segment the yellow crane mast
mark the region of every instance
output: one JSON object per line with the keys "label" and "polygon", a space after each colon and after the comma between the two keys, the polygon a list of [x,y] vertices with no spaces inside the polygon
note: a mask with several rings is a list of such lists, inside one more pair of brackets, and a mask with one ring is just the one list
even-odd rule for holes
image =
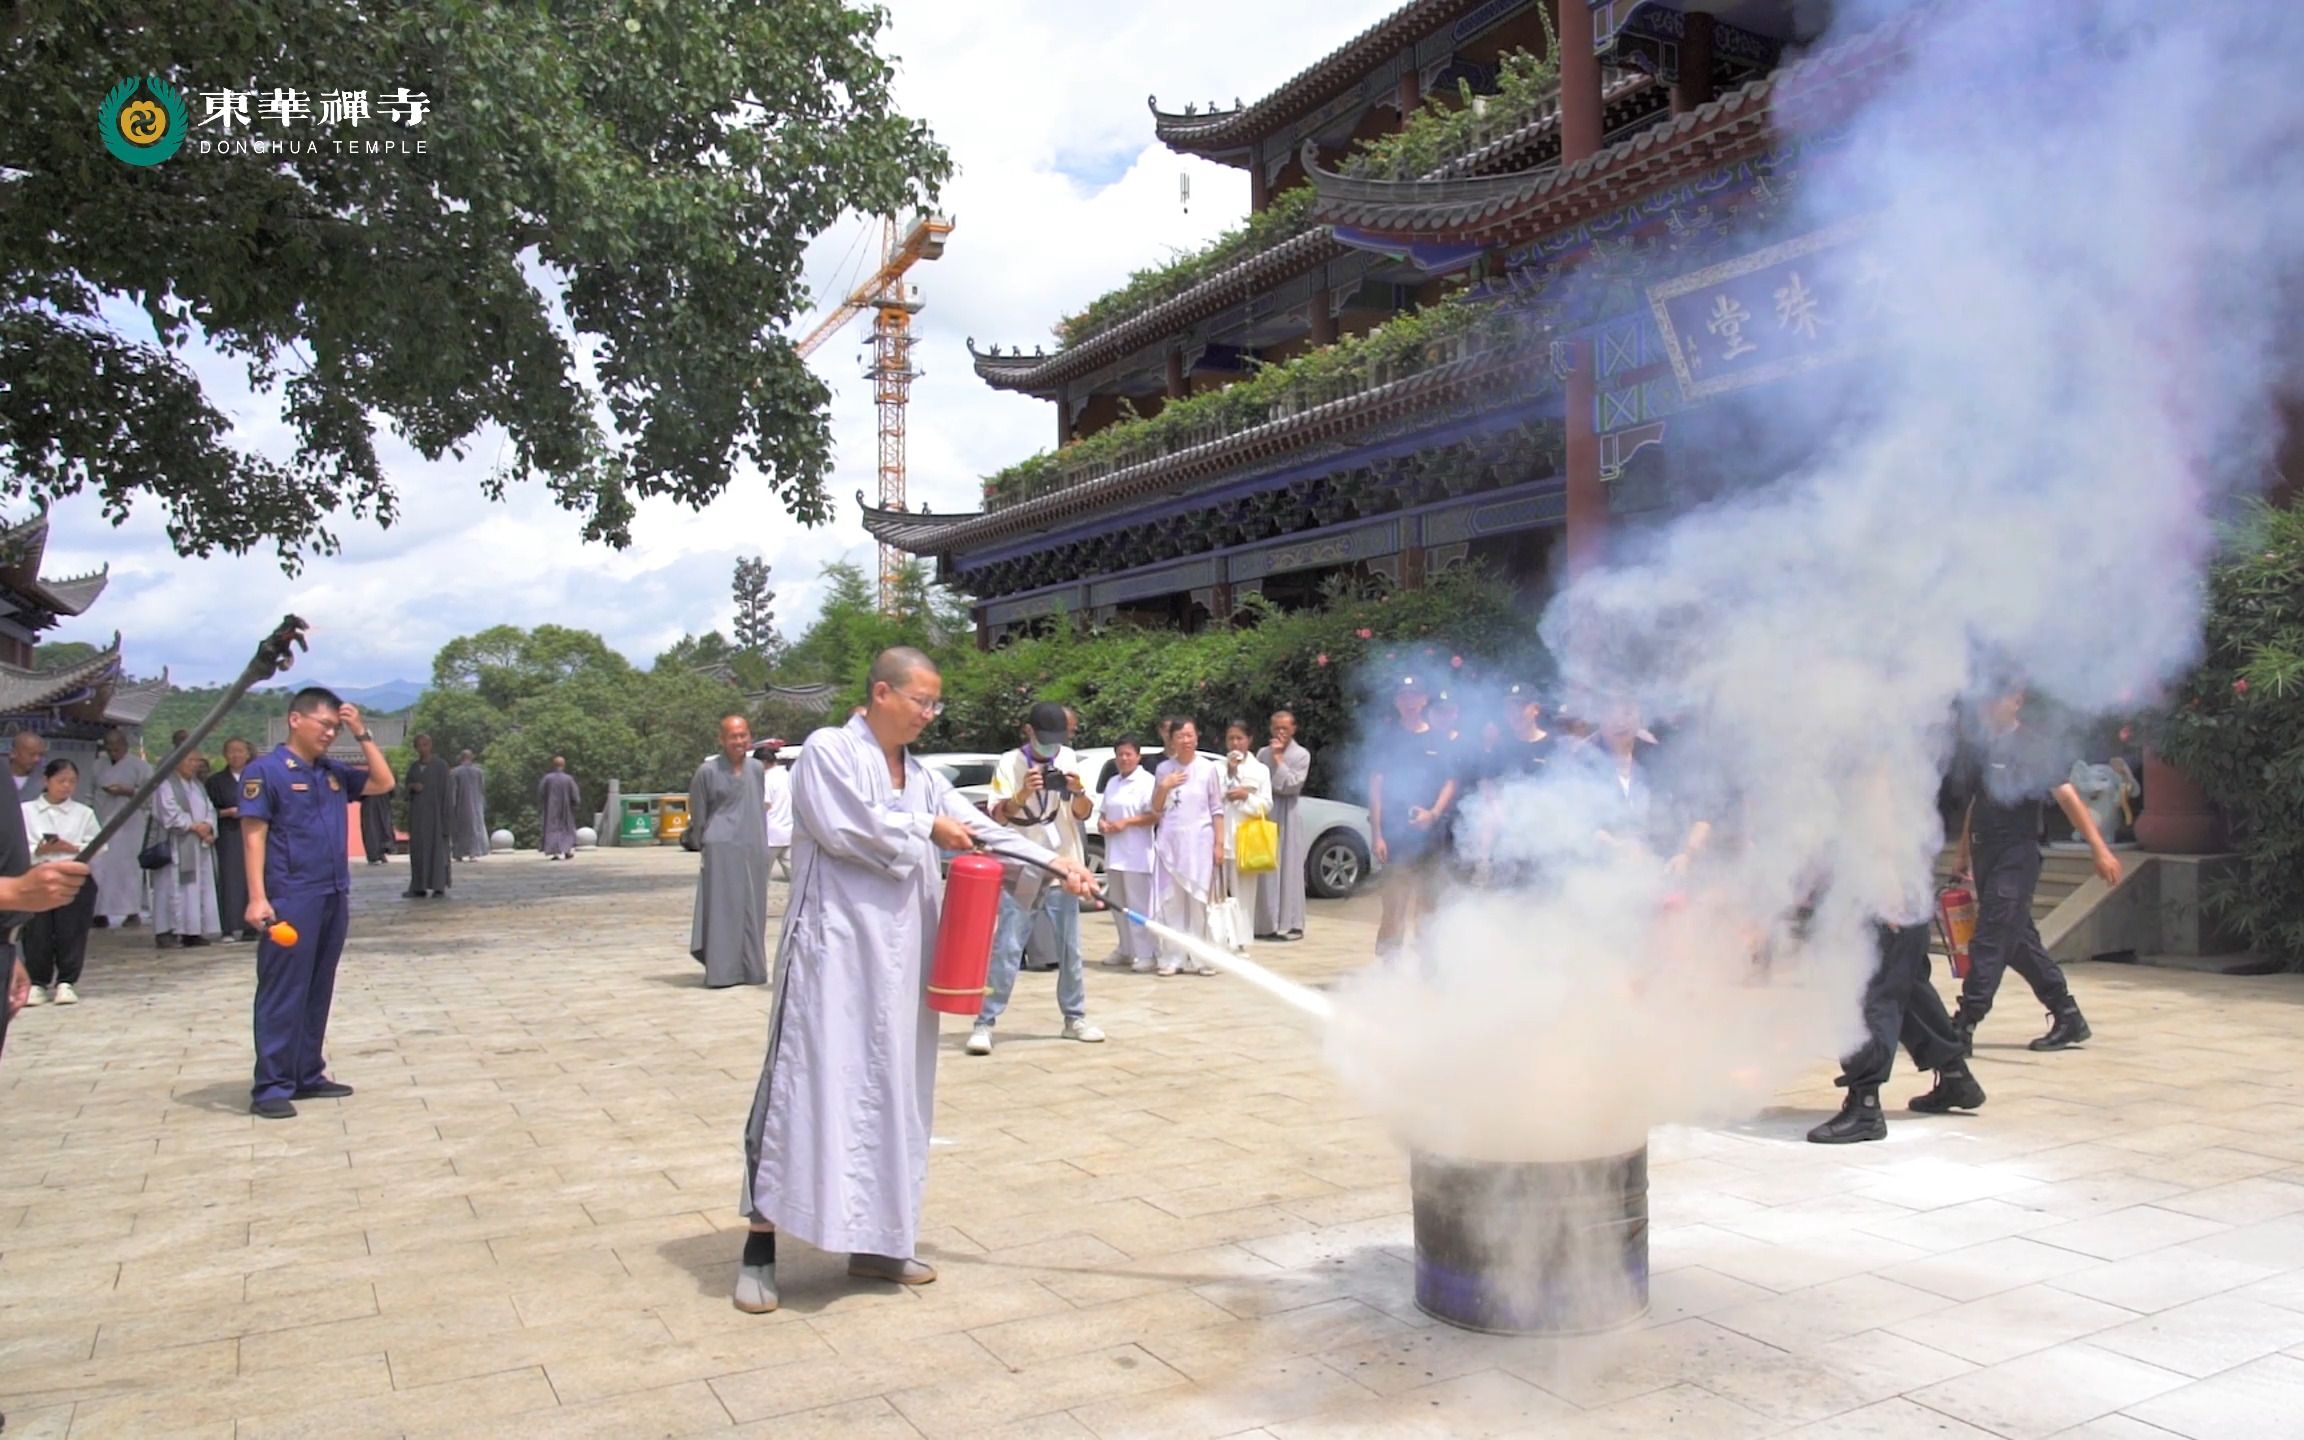
{"label": "yellow crane mast", "polygon": [[[899,237],[895,216],[883,217],[881,265],[794,347],[802,358],[809,355],[853,317],[868,308],[874,312],[872,360],[863,374],[873,382],[878,419],[880,507],[906,509],[905,413],[910,387],[919,374],[911,365],[911,317],[923,307],[916,287],[906,286],[905,277],[913,264],[940,258],[954,222],[942,216],[925,214],[915,217]],[[902,553],[886,543],[879,545],[879,600],[883,612],[893,610],[897,576],[904,562]]]}

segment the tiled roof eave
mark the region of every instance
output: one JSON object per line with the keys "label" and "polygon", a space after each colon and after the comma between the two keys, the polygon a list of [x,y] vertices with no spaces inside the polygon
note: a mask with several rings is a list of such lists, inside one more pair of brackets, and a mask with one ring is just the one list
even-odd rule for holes
{"label": "tiled roof eave", "polygon": [[1158,342],[1262,289],[1350,253],[1333,239],[1326,227],[1321,225],[1246,258],[1173,297],[1138,312],[1086,339],[1047,357],[997,356],[970,350],[977,376],[995,388],[1028,392],[1048,391]]}
{"label": "tiled roof eave", "polygon": [[1148,100],[1157,139],[1172,149],[1218,159],[1241,157],[1256,140],[1318,107],[1385,59],[1476,7],[1482,0],[1410,0],[1253,103],[1226,110],[1187,114],[1160,111],[1156,99]]}
{"label": "tiled roof eave", "polygon": [[54,671],[33,671],[0,664],[0,713],[18,713],[41,709],[75,694],[117,673],[121,657],[119,636],[115,635],[110,647],[80,662]]}
{"label": "tiled roof eave", "polygon": [[1506,244],[1568,226],[1740,147],[1765,144],[1776,103],[1794,91],[1807,100],[1854,85],[1868,71],[1896,56],[1915,19],[1909,14],[1744,85],[1699,108],[1649,127],[1570,167],[1493,176],[1404,182],[1358,179],[1318,168],[1307,156],[1307,170],[1316,187],[1314,217],[1335,226],[1410,242],[1441,236]]}
{"label": "tiled roof eave", "polygon": [[914,554],[948,554],[962,548],[1040,529],[1167,486],[1186,484],[1282,454],[1316,440],[1355,433],[1400,417],[1429,411],[1433,406],[1527,370],[1541,370],[1546,387],[1551,384],[1548,352],[1532,345],[1500,356],[1493,352],[1462,359],[1390,383],[1137,464],[1018,503],[888,541]]}

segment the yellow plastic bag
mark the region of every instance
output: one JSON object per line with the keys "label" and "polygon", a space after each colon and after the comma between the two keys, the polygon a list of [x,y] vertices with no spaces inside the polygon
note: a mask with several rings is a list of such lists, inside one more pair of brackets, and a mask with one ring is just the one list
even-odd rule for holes
{"label": "yellow plastic bag", "polygon": [[1247,818],[1239,823],[1236,836],[1238,869],[1243,873],[1266,873],[1276,871],[1278,867],[1279,831],[1275,822],[1267,818]]}

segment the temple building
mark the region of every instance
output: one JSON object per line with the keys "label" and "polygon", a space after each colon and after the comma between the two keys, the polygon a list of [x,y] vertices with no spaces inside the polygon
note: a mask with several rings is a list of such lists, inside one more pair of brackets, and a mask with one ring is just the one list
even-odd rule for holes
{"label": "temple building", "polygon": [[44,513],[0,531],[0,735],[29,729],[48,738],[50,753],[82,757],[94,753],[105,731],[116,726],[137,729],[170,689],[165,671],[157,680],[130,680],[124,671],[120,636],[88,658],[48,670],[35,667],[35,651],[43,632],[89,611],[107,586],[108,571],[51,580],[41,574],[49,523]]}
{"label": "temple building", "polygon": [[864,509],[870,534],[936,564],[940,581],[970,596],[982,645],[1067,617],[1194,628],[1224,621],[1251,592],[1284,607],[1310,603],[1337,577],[1409,588],[1466,561],[1483,560],[1532,588],[1599,553],[1609,529],[1707,492],[1725,418],[1704,414],[1711,397],[1801,374],[1834,357],[1831,331],[1786,315],[1778,292],[1808,293],[1800,270],[1830,234],[1776,238],[1804,145],[1770,122],[1786,92],[1813,118],[1897,48],[1896,26],[1817,48],[1824,7],[1806,0],[1412,0],[1256,101],[1152,108],[1153,133],[1171,149],[1249,171],[1252,215],[1206,250],[1146,273],[1059,325],[1059,347],[969,347],[983,382],[1050,402],[1057,448],[988,477],[979,511],[947,515]]}

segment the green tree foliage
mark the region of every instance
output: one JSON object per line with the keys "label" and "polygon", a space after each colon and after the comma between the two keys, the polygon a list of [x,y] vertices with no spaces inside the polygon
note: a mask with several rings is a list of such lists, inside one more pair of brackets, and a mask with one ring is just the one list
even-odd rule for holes
{"label": "green tree foliage", "polygon": [[736,646],[744,652],[765,660],[772,656],[778,643],[774,620],[774,592],[770,585],[771,567],[759,556],[739,558],[736,562],[732,585],[735,613],[734,629]]}
{"label": "green tree foliage", "polygon": [[655,668],[661,672],[672,668],[728,676],[741,690],[755,694],[768,684],[771,669],[769,661],[757,654],[738,647],[716,628],[701,635],[687,635],[656,657]]}
{"label": "green tree foliage", "polygon": [[[155,500],[181,553],[243,553],[269,540],[285,569],[335,549],[339,515],[391,523],[401,503],[376,453],[374,415],[426,458],[499,452],[485,489],[541,479],[591,538],[624,545],[638,501],[662,494],[699,507],[721,494],[742,462],[805,524],[829,516],[827,394],[781,334],[809,302],[800,267],[806,242],[848,212],[896,213],[928,201],[952,165],[924,127],[893,109],[890,64],[875,48],[885,12],[836,0],[649,0],[645,3],[347,5],[321,0],[238,6],[161,0],[143,6],[13,6],[0,68],[12,115],[0,132],[0,257],[0,498],[38,502],[93,489],[114,521]],[[321,92],[362,83],[378,97],[404,86],[430,99],[422,124],[254,126],[264,139],[320,141],[323,155],[196,154],[137,168],[105,153],[96,111],[118,80],[147,73],[177,86],[202,118],[202,94],[227,88]],[[281,461],[244,450],[182,353],[197,338],[243,364],[255,389],[279,395],[294,451]],[[423,141],[423,154],[326,154],[346,138]],[[132,309],[149,321],[151,340],[114,323]]]}
{"label": "green tree foliage", "polygon": [[42,670],[57,670],[67,668],[93,658],[100,653],[98,646],[84,642],[52,642],[39,644],[35,652],[35,668]]}
{"label": "green tree foliage", "polygon": [[2200,783],[2228,820],[2233,845],[2246,861],[2244,870],[2212,888],[2207,901],[2258,950],[2304,969],[2304,511],[2259,505],[2246,516],[2210,579],[2205,658],[2157,727],[2156,748]]}
{"label": "green tree foliage", "polygon": [[490,827],[510,827],[521,845],[538,843],[536,788],[553,755],[563,755],[579,784],[587,816],[603,807],[609,780],[620,780],[625,793],[685,791],[698,763],[715,748],[720,717],[744,706],[739,691],[680,659],[678,646],[649,671],[638,670],[592,633],[548,625],[529,630],[500,626],[450,642],[435,659],[434,682],[412,717],[412,729],[430,732],[445,755],[470,747],[484,764]]}

